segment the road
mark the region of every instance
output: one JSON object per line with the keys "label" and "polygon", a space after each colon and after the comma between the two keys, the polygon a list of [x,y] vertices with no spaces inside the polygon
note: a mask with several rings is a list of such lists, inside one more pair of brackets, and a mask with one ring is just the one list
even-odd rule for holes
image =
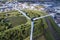
{"label": "road", "polygon": [[55,39],[56,40],[60,40],[60,38],[58,34],[53,28],[48,18],[46,18],[46,21],[48,25],[48,28],[52,34]]}

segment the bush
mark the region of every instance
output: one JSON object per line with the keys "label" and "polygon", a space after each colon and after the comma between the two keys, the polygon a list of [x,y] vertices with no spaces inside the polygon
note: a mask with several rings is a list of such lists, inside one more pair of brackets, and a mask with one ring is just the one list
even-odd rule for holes
{"label": "bush", "polygon": [[[5,31],[1,34],[0,35],[0,40],[22,40],[29,36],[27,30],[26,30],[21,26],[13,28],[12,28]],[[23,32],[23,30],[24,30],[24,31]]]}
{"label": "bush", "polygon": [[2,32],[12,27],[11,23],[9,22],[10,21],[5,18],[0,18],[0,32]]}

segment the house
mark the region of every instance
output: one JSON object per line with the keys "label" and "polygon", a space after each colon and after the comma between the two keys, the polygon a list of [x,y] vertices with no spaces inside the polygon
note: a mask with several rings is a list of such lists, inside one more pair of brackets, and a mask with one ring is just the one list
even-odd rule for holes
{"label": "house", "polygon": [[56,19],[55,19],[58,24],[60,24],[60,13],[56,13],[55,15]]}
{"label": "house", "polygon": [[55,7],[54,8],[57,13],[60,13],[60,6],[57,6]]}

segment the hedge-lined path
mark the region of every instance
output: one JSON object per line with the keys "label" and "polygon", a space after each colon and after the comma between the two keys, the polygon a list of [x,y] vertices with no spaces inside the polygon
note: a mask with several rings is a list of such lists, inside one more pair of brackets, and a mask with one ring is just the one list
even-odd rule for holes
{"label": "hedge-lined path", "polygon": [[48,29],[50,30],[52,34],[55,39],[56,40],[60,40],[60,38],[58,34],[53,28],[48,18],[46,18],[46,21],[48,25]]}

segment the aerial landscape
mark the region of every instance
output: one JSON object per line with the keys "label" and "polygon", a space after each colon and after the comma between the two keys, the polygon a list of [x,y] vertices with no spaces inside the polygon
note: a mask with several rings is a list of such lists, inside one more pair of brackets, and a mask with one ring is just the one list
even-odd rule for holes
{"label": "aerial landscape", "polygon": [[60,40],[60,0],[0,0],[0,40]]}

